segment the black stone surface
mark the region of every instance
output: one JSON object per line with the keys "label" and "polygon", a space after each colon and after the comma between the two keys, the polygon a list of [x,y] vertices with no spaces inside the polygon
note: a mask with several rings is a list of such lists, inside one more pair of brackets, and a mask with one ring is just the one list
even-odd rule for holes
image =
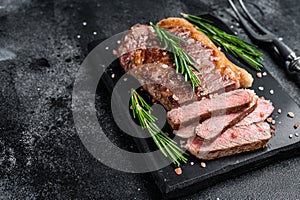
{"label": "black stone surface", "polygon": [[[125,30],[135,23],[155,22],[165,17],[176,16],[181,12],[197,14],[211,13],[222,18],[228,24],[243,38],[248,39],[234,19],[233,14],[226,1],[217,0],[209,1],[123,1],[83,1],[2,0],[0,6],[0,85],[1,90],[0,101],[0,199],[35,199],[39,198],[56,199],[159,199],[159,190],[149,174],[129,174],[110,169],[94,159],[80,142],[73,123],[71,109],[71,94],[76,73],[87,52],[87,44],[96,39],[102,39]],[[300,157],[294,157],[248,173],[244,175],[223,182],[182,199],[299,199],[300,179]],[[256,18],[279,36],[299,54],[300,45],[300,5],[294,0],[281,1],[269,0],[263,1],[253,0],[249,5]],[[276,59],[266,52],[265,66],[291,97],[300,105],[299,76],[287,73]],[[116,135],[117,131],[110,117],[104,94],[98,100],[103,102],[98,109],[106,131],[111,133],[111,139],[124,148],[135,149],[133,141]],[[81,25],[85,20],[86,26]]]}

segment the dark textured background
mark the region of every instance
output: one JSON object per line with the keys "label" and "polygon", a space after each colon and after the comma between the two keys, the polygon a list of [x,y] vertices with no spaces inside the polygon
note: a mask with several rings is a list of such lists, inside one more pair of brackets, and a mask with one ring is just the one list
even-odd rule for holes
{"label": "dark textured background", "polygon": [[[167,0],[163,1],[130,1],[62,0],[58,1],[36,0],[0,0],[0,7],[0,173],[0,199],[34,199],[38,198],[57,199],[83,198],[88,199],[144,199],[159,198],[159,194],[150,174],[129,174],[113,170],[103,165],[90,156],[79,140],[72,120],[71,103],[72,84],[80,64],[87,53],[87,44],[93,40],[106,38],[124,30],[136,23],[155,22],[165,17],[176,16],[181,12],[196,14],[210,13],[221,18],[243,38],[247,39],[243,31],[236,23],[226,1],[217,0],[205,1],[190,0],[186,1]],[[279,162],[219,184],[182,199],[300,199],[300,158],[296,157]],[[299,54],[300,44],[300,5],[298,1],[292,0],[281,1],[277,0],[253,1],[249,6],[257,19],[278,35]],[[289,74],[279,67],[280,63],[266,53],[265,66],[295,100],[300,105],[300,97],[299,76]],[[108,113],[107,103],[104,97],[97,97],[101,104],[97,107],[106,131],[114,142],[123,146],[134,149],[134,145],[131,140],[120,139]],[[278,68],[270,68],[275,62],[278,64]],[[87,26],[81,25],[86,20]],[[92,34],[96,31],[97,35]]]}

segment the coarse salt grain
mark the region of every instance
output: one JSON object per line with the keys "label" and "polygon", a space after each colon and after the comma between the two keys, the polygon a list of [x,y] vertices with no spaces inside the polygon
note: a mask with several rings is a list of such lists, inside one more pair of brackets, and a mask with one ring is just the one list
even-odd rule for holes
{"label": "coarse salt grain", "polygon": [[272,124],[275,125],[276,121],[274,120],[272,120]]}
{"label": "coarse salt grain", "polygon": [[282,110],[280,109],[278,109],[278,113],[281,114]]}
{"label": "coarse salt grain", "polygon": [[261,118],[264,117],[264,113],[262,112],[260,112],[260,116]]}
{"label": "coarse salt grain", "polygon": [[181,175],[182,173],[182,169],[181,168],[177,168],[176,167],[175,172],[177,175]]}
{"label": "coarse salt grain", "polygon": [[263,86],[259,86],[258,88],[261,92],[262,90],[263,92],[264,88]]}
{"label": "coarse salt grain", "polygon": [[267,122],[271,123],[272,122],[272,118],[270,116],[268,119],[267,117]]}
{"label": "coarse salt grain", "polygon": [[292,138],[294,136],[291,134],[290,133],[289,138]]}
{"label": "coarse salt grain", "polygon": [[294,113],[292,112],[288,112],[288,117],[293,118],[294,118]]}
{"label": "coarse salt grain", "polygon": [[273,95],[274,94],[274,90],[270,90],[270,94]]}
{"label": "coarse salt grain", "polygon": [[299,125],[299,123],[295,123],[293,127],[295,128],[293,129],[297,129]]}
{"label": "coarse salt grain", "polygon": [[115,78],[115,74],[113,74],[112,73],[111,78]]}
{"label": "coarse salt grain", "polygon": [[263,76],[267,76],[267,72],[263,72],[262,76],[263,74]]}
{"label": "coarse salt grain", "polygon": [[205,162],[201,162],[200,165],[201,167],[205,168],[206,167],[206,163]]}
{"label": "coarse salt grain", "polygon": [[108,50],[109,49],[108,45],[106,48],[105,46],[105,50]]}
{"label": "coarse salt grain", "polygon": [[262,73],[260,72],[259,72],[256,74],[258,78],[261,78],[262,77]]}
{"label": "coarse salt grain", "polygon": [[189,163],[193,166],[194,164],[194,162]]}

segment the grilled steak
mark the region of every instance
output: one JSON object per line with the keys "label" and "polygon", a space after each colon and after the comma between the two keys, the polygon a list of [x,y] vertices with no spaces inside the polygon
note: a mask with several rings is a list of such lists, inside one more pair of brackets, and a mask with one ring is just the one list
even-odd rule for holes
{"label": "grilled steak", "polygon": [[259,99],[258,102],[258,104],[255,110],[252,112],[246,117],[238,123],[237,122],[236,126],[248,125],[252,123],[263,121],[267,119],[267,117],[271,115],[274,110],[274,108],[270,101]]}
{"label": "grilled steak", "polygon": [[199,124],[195,127],[195,134],[201,138],[208,140],[216,139],[217,135],[218,136],[229,128],[233,126],[256,108],[257,104],[257,99],[259,98],[254,98],[251,104],[247,107],[236,112],[227,114],[225,115],[221,115],[212,117]]}
{"label": "grilled steak", "polygon": [[168,110],[172,109],[174,107],[178,107],[183,105],[189,102],[198,100],[195,94],[192,90],[191,85],[187,82],[185,82],[184,77],[180,74],[176,73],[175,69],[170,67],[165,64],[148,64],[141,67],[135,68],[129,71],[129,73],[136,77],[143,86],[145,90],[152,94],[153,98],[158,101]]}
{"label": "grilled steak", "polygon": [[[239,87],[247,87],[251,85],[253,80],[250,74],[244,70],[236,66],[228,60],[225,56],[206,36],[195,29],[190,23],[183,19],[177,18],[171,18],[160,21],[158,25],[187,41],[188,42],[182,46],[186,51],[195,61],[196,66],[200,72],[195,72],[201,81],[201,87],[196,88],[196,95],[199,101],[203,97],[213,93],[220,93],[238,88]],[[138,24],[132,27],[131,28],[123,39],[118,51],[120,62],[126,72],[137,67],[142,67],[146,64],[153,63],[159,63],[174,67],[173,55],[161,49],[158,44],[157,37],[152,27]],[[161,88],[154,84],[150,86],[144,87],[154,98],[164,105],[166,104],[166,100],[160,98],[166,98],[166,96],[157,96],[157,94],[161,93]],[[161,78],[153,77],[151,81],[160,85],[160,81],[168,78],[168,74],[161,74]],[[175,102],[173,103],[167,103],[166,109],[177,108],[179,103]],[[176,91],[170,91],[177,96]]]}
{"label": "grilled steak", "polygon": [[199,158],[208,160],[217,158],[231,155],[247,151],[254,150],[266,146],[267,141],[272,137],[269,124],[265,122],[260,122],[244,126],[239,126],[231,128],[226,131],[222,134],[214,141],[205,140],[197,136],[190,139],[187,144],[186,147],[192,154]]}
{"label": "grilled steak", "polygon": [[252,85],[253,77],[246,71],[238,67],[229,61],[225,56],[210,40],[207,36],[195,29],[193,25],[181,18],[169,18],[159,22],[158,26],[179,37],[187,42],[182,44],[182,48],[192,57],[195,62],[195,66],[199,71],[192,69],[199,78],[202,85],[197,87],[192,91],[190,83],[184,81],[184,77],[175,70],[174,55],[161,47],[154,29],[150,26],[137,24],[130,29],[123,39],[119,47],[118,52],[120,63],[124,70],[136,77],[143,87],[154,99],[158,101],[169,111],[167,114],[167,120],[174,130],[175,134],[181,137],[189,138],[186,148],[193,154],[198,157],[204,159],[212,159],[252,150],[263,147],[271,137],[270,126],[263,121],[273,112],[274,108],[270,102],[259,99],[252,90],[242,89],[237,89],[241,87],[247,88]]}
{"label": "grilled steak", "polygon": [[185,126],[194,122],[198,122],[208,118],[213,114],[222,114],[229,113],[237,111],[242,108],[247,107],[252,101],[255,95],[251,90],[240,89],[232,91],[218,95],[217,95],[210,99],[205,99],[198,101],[192,103],[172,110],[167,113],[167,119],[169,123],[173,129],[178,130],[181,125]]}

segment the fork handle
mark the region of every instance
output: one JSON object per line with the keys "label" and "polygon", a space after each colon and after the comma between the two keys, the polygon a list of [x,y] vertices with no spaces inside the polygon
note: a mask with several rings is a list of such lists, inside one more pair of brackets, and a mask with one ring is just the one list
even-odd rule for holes
{"label": "fork handle", "polygon": [[284,59],[288,61],[291,61],[292,57],[291,59],[291,54],[294,53],[293,50],[280,40],[277,38],[275,39],[273,39],[272,42],[277,49],[279,53],[282,57]]}
{"label": "fork handle", "polygon": [[295,71],[300,72],[300,57],[297,57],[294,51],[284,43],[280,40],[276,38],[272,42],[277,49],[279,53],[285,61],[288,61],[289,63],[288,67],[289,71]]}

